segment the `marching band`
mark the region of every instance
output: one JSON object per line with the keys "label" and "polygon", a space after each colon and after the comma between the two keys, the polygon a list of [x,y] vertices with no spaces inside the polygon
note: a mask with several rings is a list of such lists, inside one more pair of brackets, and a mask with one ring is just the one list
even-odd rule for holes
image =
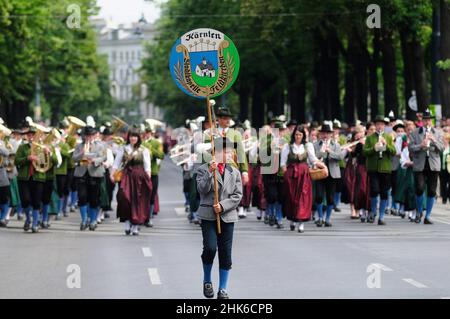
{"label": "marching band", "polygon": [[215,113],[215,125],[210,128],[204,117],[186,121],[186,126],[176,130],[176,136],[169,137],[177,142],[168,150],[160,135],[163,123],[150,118],[141,124],[131,126],[116,117],[98,127],[91,115],[84,121],[72,116],[65,117],[56,128],[49,128],[28,118],[16,129],[11,131],[0,118],[0,227],[7,227],[9,219],[16,214],[18,220],[24,220],[23,229],[35,233],[50,227],[50,214],[58,221],[77,209],[80,213],[80,230],[95,230],[105,218],[109,218],[114,194],[117,188],[117,215],[125,225],[125,234],[139,235],[140,226],[153,227],[153,216],[159,212],[158,191],[160,165],[167,151],[174,162],[183,169],[182,188],[187,216],[190,222],[201,225],[197,170],[200,166],[211,161],[211,138],[224,137],[232,144],[233,151],[227,161],[240,172],[242,183],[242,198],[236,209],[239,219],[246,218],[252,206],[256,208],[256,218],[269,225],[284,229],[283,220],[289,220],[289,230],[305,231],[305,222],[314,220],[316,227],[331,227],[332,211],[339,212],[340,201],[350,205],[351,219],[386,225],[385,214],[391,214],[417,223],[432,224],[431,213],[439,191],[443,204],[450,202],[450,127],[447,123],[435,128],[433,115],[427,109],[417,122],[397,119],[391,111],[389,117],[377,116],[372,123],[360,123],[350,126],[337,120],[299,124],[294,120],[287,122],[285,116],[274,117],[257,132],[248,121],[234,123],[232,111],[221,106]]}

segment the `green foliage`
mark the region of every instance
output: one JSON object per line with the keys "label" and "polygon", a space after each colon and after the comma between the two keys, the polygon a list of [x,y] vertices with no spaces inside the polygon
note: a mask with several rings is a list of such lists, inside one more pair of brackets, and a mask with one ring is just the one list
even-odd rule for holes
{"label": "green foliage", "polygon": [[[34,98],[36,77],[39,79],[44,107],[44,115],[49,116],[54,124],[65,115],[72,114],[82,117],[90,113],[94,110],[104,110],[109,108],[112,102],[109,94],[108,65],[96,52],[96,35],[88,20],[90,16],[96,14],[96,1],[90,0],[60,0],[56,1],[48,0],[1,0],[0,5],[0,76],[1,103],[12,106],[19,100],[27,101],[26,105],[30,105]],[[67,7],[74,3],[81,7],[81,29],[69,28],[66,23],[68,18],[71,13],[67,11]],[[32,110],[23,110],[27,113]]]}

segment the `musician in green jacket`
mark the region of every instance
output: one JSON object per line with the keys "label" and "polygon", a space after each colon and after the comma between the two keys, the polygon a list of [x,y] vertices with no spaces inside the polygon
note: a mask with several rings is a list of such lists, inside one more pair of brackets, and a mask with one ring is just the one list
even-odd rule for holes
{"label": "musician in green jacket", "polygon": [[[32,145],[36,131],[35,127],[28,127],[25,132],[27,139],[25,142],[20,145],[16,153],[15,163],[18,170],[18,179],[20,196],[26,215],[26,220],[24,226],[24,230],[27,231],[30,229],[30,210],[32,209],[32,214],[33,216],[31,228],[33,233],[38,232],[39,215],[44,196],[45,186],[47,179],[47,173],[37,171],[31,163],[35,162],[39,160],[37,154],[32,154]],[[50,164],[53,165],[57,162],[55,152],[46,146],[44,152],[51,153]],[[46,213],[44,209],[42,213]]]}
{"label": "musician in green jacket", "polygon": [[58,204],[58,210],[57,214],[56,219],[60,219],[62,214],[65,217],[69,216],[66,210],[69,194],[69,188],[70,186],[67,180],[68,178],[68,169],[69,163],[72,159],[71,147],[65,140],[61,140],[57,147],[58,147],[61,155],[61,163],[59,166],[55,166],[54,172],[56,176],[56,186],[59,199]]}
{"label": "musician in green jacket", "polygon": [[382,116],[377,116],[375,119],[376,132],[374,134],[367,136],[363,149],[363,153],[366,158],[366,167],[368,172],[370,184],[371,210],[371,215],[369,218],[369,222],[373,223],[375,218],[378,204],[378,196],[380,196],[379,215],[378,225],[385,225],[384,219],[384,215],[388,199],[388,191],[390,188],[391,180],[392,162],[391,158],[396,154],[395,146],[391,135],[384,132],[385,127],[388,122],[389,121]]}

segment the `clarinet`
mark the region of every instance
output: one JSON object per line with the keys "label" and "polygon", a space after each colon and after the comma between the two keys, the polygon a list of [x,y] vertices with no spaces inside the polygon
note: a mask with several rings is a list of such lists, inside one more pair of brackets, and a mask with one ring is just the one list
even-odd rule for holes
{"label": "clarinet", "polygon": [[[382,134],[379,134],[379,135],[378,141],[379,145],[382,137]],[[382,159],[382,157],[383,151],[379,151],[379,158]]]}
{"label": "clarinet", "polygon": [[428,131],[429,128],[427,127],[426,129],[425,138],[427,141],[427,149],[426,153],[428,158],[430,155],[430,150],[429,152],[430,144],[429,134],[431,134]]}

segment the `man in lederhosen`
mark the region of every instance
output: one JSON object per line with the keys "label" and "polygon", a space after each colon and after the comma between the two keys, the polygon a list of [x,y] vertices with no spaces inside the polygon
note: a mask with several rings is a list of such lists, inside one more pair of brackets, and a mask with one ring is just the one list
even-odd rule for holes
{"label": "man in lederhosen", "polygon": [[380,196],[379,215],[378,225],[385,225],[384,216],[388,200],[388,193],[391,183],[392,158],[396,153],[396,151],[393,140],[391,135],[385,132],[385,126],[390,122],[382,116],[377,116],[375,119],[376,133],[367,136],[363,149],[363,153],[366,158],[366,165],[370,182],[371,214],[369,217],[369,222],[373,223],[377,213],[378,200],[378,196]]}
{"label": "man in lederhosen", "polygon": [[424,220],[424,224],[433,224],[430,219],[431,212],[435,201],[437,184],[439,173],[441,169],[441,153],[444,149],[443,136],[441,131],[434,128],[432,120],[434,118],[428,109],[423,114],[423,127],[416,129],[411,135],[411,142],[409,145],[409,150],[413,160],[414,181],[415,183],[417,207],[416,223],[420,223],[422,218],[425,187],[427,188],[426,209],[426,214]]}
{"label": "man in lederhosen", "polygon": [[99,210],[100,185],[105,173],[105,169],[103,164],[106,160],[106,151],[103,143],[96,139],[96,129],[91,126],[86,126],[83,131],[83,142],[76,147],[73,156],[76,166],[74,176],[77,180],[78,200],[78,204],[80,211],[82,222],[81,220],[80,230],[85,230],[87,226],[88,209],[90,222],[89,229],[93,231],[97,228],[97,217]]}

